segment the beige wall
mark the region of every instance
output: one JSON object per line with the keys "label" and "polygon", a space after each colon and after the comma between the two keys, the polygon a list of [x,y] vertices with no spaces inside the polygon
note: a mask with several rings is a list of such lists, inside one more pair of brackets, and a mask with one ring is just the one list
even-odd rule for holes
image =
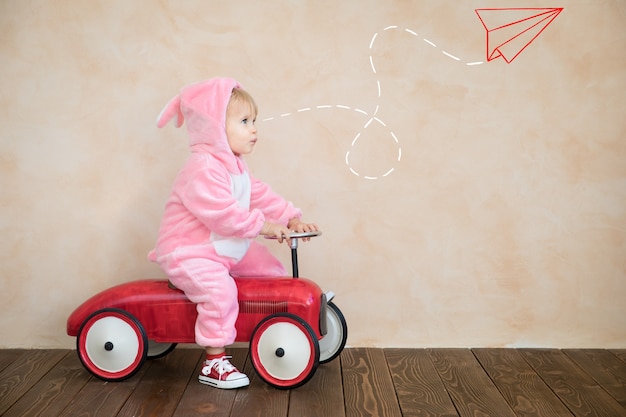
{"label": "beige wall", "polygon": [[[248,160],[255,174],[304,209],[307,219],[320,223],[325,236],[301,247],[301,273],[334,290],[349,323],[351,346],[489,346],[626,347],[626,1],[517,1],[520,7],[566,7],[553,23],[509,65],[501,58],[487,63],[485,32],[473,9],[502,6],[498,1],[199,1],[5,1],[0,2],[0,270],[0,347],[73,347],[74,340],[65,335],[65,319],[78,304],[97,291],[128,280],[164,275],[145,258],[153,243],[171,181],[187,154],[185,131],[169,127],[158,131],[154,118],[183,84],[218,75],[237,77],[259,101],[261,142]],[[286,261],[287,247],[271,246]]]}

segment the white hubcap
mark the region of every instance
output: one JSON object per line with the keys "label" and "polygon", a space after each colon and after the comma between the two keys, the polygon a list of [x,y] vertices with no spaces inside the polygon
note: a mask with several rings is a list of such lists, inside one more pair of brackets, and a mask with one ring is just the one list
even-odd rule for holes
{"label": "white hubcap", "polygon": [[306,368],[309,363],[311,356],[311,345],[305,333],[298,327],[292,323],[284,322],[270,325],[260,336],[257,348],[258,357],[260,358],[262,365],[273,378],[284,380],[291,380],[297,378]]}
{"label": "white hubcap", "polygon": [[139,348],[139,343],[138,336],[133,327],[123,320],[116,317],[104,317],[96,321],[89,330],[85,342],[85,349],[90,360],[99,368],[111,373],[119,372],[129,367],[135,362]]}

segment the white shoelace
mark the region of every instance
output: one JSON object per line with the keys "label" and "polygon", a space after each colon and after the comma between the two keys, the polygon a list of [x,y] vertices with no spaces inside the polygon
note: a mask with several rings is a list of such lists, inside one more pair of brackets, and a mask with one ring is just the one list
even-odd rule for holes
{"label": "white shoelace", "polygon": [[223,356],[217,359],[213,359],[207,363],[205,360],[205,365],[203,368],[202,372],[208,375],[215,366],[216,366],[217,371],[220,376],[231,371],[235,371],[237,369],[228,361],[233,356]]}

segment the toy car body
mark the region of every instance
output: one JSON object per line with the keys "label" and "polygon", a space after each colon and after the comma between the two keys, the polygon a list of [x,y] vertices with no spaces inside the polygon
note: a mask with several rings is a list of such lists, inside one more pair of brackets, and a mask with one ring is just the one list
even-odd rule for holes
{"label": "toy car body", "polygon": [[[341,312],[331,301],[332,293],[325,294],[315,282],[304,278],[282,277],[236,277],[235,281],[238,288],[239,314],[236,324],[238,342],[250,342],[250,354],[253,366],[261,378],[276,388],[294,388],[307,382],[314,374],[319,363],[326,363],[337,357],[342,351],[347,339],[347,325]],[[195,337],[196,305],[187,299],[183,292],[169,286],[167,280],[148,279],[129,282],[112,287],[93,296],[80,305],[67,319],[67,334],[77,337],[77,352],[85,368],[99,378],[109,381],[123,380],[137,372],[146,359],[162,357],[174,349],[177,343],[194,343]]]}

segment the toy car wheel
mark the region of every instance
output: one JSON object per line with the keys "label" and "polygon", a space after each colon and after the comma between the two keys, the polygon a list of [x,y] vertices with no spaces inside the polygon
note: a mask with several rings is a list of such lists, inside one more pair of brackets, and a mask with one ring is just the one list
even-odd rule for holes
{"label": "toy car wheel", "polygon": [[253,366],[260,377],[269,384],[280,389],[286,389],[295,388],[305,383],[314,375],[319,363],[319,343],[313,330],[307,322],[299,317],[288,313],[278,313],[267,317],[260,322],[253,332],[251,338],[250,353]]}
{"label": "toy car wheel", "polygon": [[80,360],[87,370],[98,378],[108,381],[119,381],[128,378],[137,372],[147,357],[148,342],[145,330],[139,321],[127,312],[117,309],[102,309],[89,316],[81,326],[77,335],[77,351]]}
{"label": "toy car wheel", "polygon": [[147,360],[149,360],[161,358],[165,356],[174,350],[178,343],[162,343],[156,342],[152,340],[148,340]]}
{"label": "toy car wheel", "polygon": [[320,364],[324,364],[333,360],[339,356],[345,346],[347,339],[347,324],[345,318],[339,308],[333,303],[329,301],[326,315],[327,325],[327,333],[323,338],[319,340],[320,352]]}

